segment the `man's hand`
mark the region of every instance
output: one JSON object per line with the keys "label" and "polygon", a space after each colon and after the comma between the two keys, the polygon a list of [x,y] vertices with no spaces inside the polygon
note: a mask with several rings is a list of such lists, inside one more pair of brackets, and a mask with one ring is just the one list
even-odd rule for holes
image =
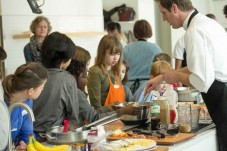
{"label": "man's hand", "polygon": [[156,89],[157,86],[161,83],[163,79],[163,75],[160,75],[156,77],[151,79],[148,81],[146,87],[145,92],[144,96],[145,95],[155,89]]}
{"label": "man's hand", "polygon": [[26,151],[27,150],[27,146],[24,141],[21,141],[17,147],[16,146],[16,151]]}
{"label": "man's hand", "polygon": [[173,69],[169,69],[171,70],[167,70],[163,75],[163,77],[164,81],[165,81],[169,84],[173,84],[179,82],[177,74],[179,72]]}

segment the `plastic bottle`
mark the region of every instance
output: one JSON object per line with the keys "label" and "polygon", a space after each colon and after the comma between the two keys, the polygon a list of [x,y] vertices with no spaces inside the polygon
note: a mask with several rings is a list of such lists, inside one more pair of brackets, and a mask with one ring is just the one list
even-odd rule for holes
{"label": "plastic bottle", "polygon": [[104,127],[102,126],[98,126],[96,127],[91,127],[91,129],[88,134],[87,137],[88,147],[88,151],[92,151],[93,149],[98,147],[98,145],[106,142],[105,133]]}
{"label": "plastic bottle", "polygon": [[167,85],[166,90],[163,95],[166,96],[168,103],[169,101],[170,115],[170,123],[176,123],[177,121],[177,115],[176,117],[177,113],[177,109],[176,108],[178,100],[178,96],[176,91],[174,90],[172,85]]}

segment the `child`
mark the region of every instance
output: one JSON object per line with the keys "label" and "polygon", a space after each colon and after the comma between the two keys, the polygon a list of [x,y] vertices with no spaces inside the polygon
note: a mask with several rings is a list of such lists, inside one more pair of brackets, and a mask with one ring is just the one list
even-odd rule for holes
{"label": "child", "polygon": [[[171,66],[165,61],[157,61],[153,63],[151,69],[150,74],[150,78],[153,78],[159,75],[164,73],[167,70],[171,69]],[[134,99],[139,102],[144,100],[144,94],[146,86],[147,83],[145,83],[141,86],[140,86],[133,97],[133,99]],[[154,91],[150,93],[145,101],[149,101],[147,102],[153,101],[155,95],[156,96],[164,95],[162,94],[164,90],[162,89],[166,86],[164,85],[163,85],[157,89],[159,91]]]}
{"label": "child", "polygon": [[123,88],[124,86],[125,98],[126,102],[128,102],[132,101],[132,96],[133,98],[131,90],[126,86],[126,84],[128,80],[128,76],[129,66],[128,64],[124,59],[121,67],[121,77]]}
{"label": "child", "polygon": [[[47,71],[41,64],[33,62],[32,62],[25,64],[18,67],[14,74],[8,75],[3,81],[4,97],[7,104],[9,106],[14,103],[18,102],[22,102],[26,104],[30,107],[32,108],[33,101],[31,100],[38,98],[47,80],[48,74],[47,76]],[[11,119],[10,117],[11,124],[12,142],[14,142],[16,146],[16,150],[26,150],[26,144],[28,144],[28,138],[29,134],[33,134],[33,125],[32,121],[30,121],[28,113],[21,107],[16,107],[11,113]]]}
{"label": "child", "polygon": [[85,49],[79,46],[76,46],[76,50],[75,54],[74,59],[80,61],[80,62],[84,62],[86,64],[86,68],[88,69],[90,64],[91,56],[88,50]]}
{"label": "child", "polygon": [[122,61],[122,46],[119,40],[116,36],[110,35],[105,35],[101,40],[98,46],[97,55],[94,66],[91,67],[89,71],[88,78],[88,84],[87,86],[91,104],[96,109],[98,109],[105,105],[107,105],[116,102],[125,102],[125,96],[123,87],[120,81],[119,74],[120,76],[120,69]]}
{"label": "child", "polygon": [[168,54],[164,53],[160,53],[158,54],[154,57],[154,58],[153,62],[160,61],[165,61],[169,63],[171,66],[171,58]]}
{"label": "child", "polygon": [[[61,126],[64,120],[71,120],[76,123],[78,120],[79,110],[79,106],[77,90],[77,86],[75,78],[65,70],[70,63],[75,53],[76,49],[75,45],[71,39],[67,36],[58,32],[54,32],[46,37],[42,45],[42,50],[41,56],[42,64],[47,68],[49,77],[43,91],[39,97],[34,103],[33,110],[35,117],[36,121],[34,123],[34,129],[37,134],[44,133],[54,126]],[[37,137],[37,140],[42,142],[43,141],[47,141],[41,137]]]}
{"label": "child", "polygon": [[86,86],[87,82],[87,70],[85,64],[76,60],[73,59],[67,69],[75,78],[78,84],[77,86],[78,88],[79,108],[80,113],[79,114],[79,124],[88,123],[94,122],[95,121],[106,116],[115,114],[116,115],[112,117],[114,118],[118,117],[124,114],[136,114],[139,110],[138,108],[131,106],[131,105],[124,108],[122,108],[116,111],[113,111],[112,104],[111,104],[107,106],[103,106],[103,107],[96,110],[88,103],[87,97],[83,90],[82,88]]}

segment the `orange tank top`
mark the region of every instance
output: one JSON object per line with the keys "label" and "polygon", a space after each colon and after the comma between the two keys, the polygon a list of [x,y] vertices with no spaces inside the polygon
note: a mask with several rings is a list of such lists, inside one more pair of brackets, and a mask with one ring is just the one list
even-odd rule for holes
{"label": "orange tank top", "polygon": [[108,77],[108,79],[110,84],[109,91],[104,105],[106,106],[110,104],[115,102],[119,102],[121,103],[125,102],[125,96],[124,89],[122,85],[119,80],[118,76],[117,75],[115,76],[116,80],[116,81],[115,85],[110,78],[109,74]]}

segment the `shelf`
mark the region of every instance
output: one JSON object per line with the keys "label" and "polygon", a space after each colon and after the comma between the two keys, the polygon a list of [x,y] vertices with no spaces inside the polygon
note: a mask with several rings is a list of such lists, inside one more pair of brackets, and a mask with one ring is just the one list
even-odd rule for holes
{"label": "shelf", "polygon": [[[106,32],[67,32],[62,34],[66,34],[68,36],[94,36],[101,35],[105,35],[108,33]],[[24,32],[25,33],[13,35],[13,39],[28,39],[33,35],[32,33]]]}

